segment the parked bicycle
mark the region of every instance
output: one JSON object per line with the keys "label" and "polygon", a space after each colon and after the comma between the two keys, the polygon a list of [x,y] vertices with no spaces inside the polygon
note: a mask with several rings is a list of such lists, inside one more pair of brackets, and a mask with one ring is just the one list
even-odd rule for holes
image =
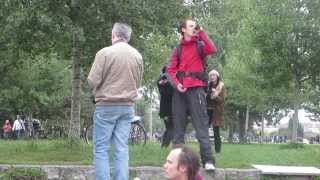
{"label": "parked bicycle", "polygon": [[[129,139],[129,143],[133,145],[145,145],[146,143],[147,137],[145,129],[141,121],[142,118],[138,116],[135,116],[134,120],[131,122],[131,126]],[[83,129],[83,132],[82,137],[87,144],[91,144],[92,143],[93,135],[93,123],[92,123],[87,126],[87,127]]]}

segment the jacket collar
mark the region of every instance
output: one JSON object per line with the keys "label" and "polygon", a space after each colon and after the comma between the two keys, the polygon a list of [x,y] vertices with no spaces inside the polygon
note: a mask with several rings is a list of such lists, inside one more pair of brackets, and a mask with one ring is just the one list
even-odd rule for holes
{"label": "jacket collar", "polygon": [[126,41],[122,39],[118,39],[117,41],[113,42],[112,46],[113,45],[114,45],[120,42],[125,42],[126,44]]}
{"label": "jacket collar", "polygon": [[193,36],[190,41],[186,41],[184,38],[179,42],[183,45],[187,45],[192,44],[196,42],[198,38],[198,36]]}

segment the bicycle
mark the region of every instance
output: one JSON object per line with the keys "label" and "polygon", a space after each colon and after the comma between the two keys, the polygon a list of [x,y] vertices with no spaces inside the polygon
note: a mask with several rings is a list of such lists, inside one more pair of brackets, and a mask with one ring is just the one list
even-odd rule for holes
{"label": "bicycle", "polygon": [[[141,122],[141,117],[137,116],[136,115],[134,119],[131,123],[130,133],[129,138],[129,143],[132,145],[145,145],[146,143],[147,137],[145,129]],[[92,123],[87,126],[87,127],[83,129],[82,137],[85,142],[86,143],[90,145],[92,141],[93,137],[93,123]]]}

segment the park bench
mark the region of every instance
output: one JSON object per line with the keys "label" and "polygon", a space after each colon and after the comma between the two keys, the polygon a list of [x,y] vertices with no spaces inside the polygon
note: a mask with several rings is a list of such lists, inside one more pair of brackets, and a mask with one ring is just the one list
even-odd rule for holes
{"label": "park bench", "polygon": [[281,166],[261,165],[251,165],[255,168],[259,170],[260,170],[262,175],[271,176],[285,177],[286,179],[295,180],[315,180],[316,176],[320,176],[320,169],[319,169],[315,167],[292,166]]}

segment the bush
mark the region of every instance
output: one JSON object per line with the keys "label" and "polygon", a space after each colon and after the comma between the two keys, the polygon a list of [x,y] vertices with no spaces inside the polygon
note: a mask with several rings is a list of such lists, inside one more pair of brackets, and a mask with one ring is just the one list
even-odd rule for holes
{"label": "bush", "polygon": [[0,179],[7,180],[43,180],[47,180],[47,174],[40,169],[36,168],[11,168],[5,172],[0,174]]}
{"label": "bush", "polygon": [[304,144],[300,143],[295,143],[291,142],[287,144],[285,144],[280,146],[280,149],[295,149],[304,148]]}

